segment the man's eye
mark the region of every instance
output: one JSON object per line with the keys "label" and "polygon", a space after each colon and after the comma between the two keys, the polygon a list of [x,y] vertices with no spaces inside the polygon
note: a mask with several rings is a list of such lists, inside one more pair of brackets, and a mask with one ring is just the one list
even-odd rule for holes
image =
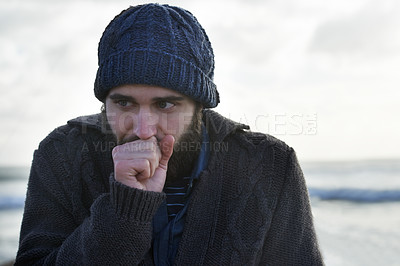
{"label": "man's eye", "polygon": [[158,107],[161,109],[168,109],[174,107],[172,106],[176,106],[172,103],[164,101],[161,101],[157,103]]}
{"label": "man's eye", "polygon": [[117,101],[117,104],[123,107],[129,106],[128,105],[128,101],[124,100],[121,100]]}

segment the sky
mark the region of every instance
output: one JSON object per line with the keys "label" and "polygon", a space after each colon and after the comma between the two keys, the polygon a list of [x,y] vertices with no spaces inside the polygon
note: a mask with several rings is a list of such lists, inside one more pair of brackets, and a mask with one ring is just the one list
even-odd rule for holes
{"label": "sky", "polygon": [[[222,101],[215,110],[236,121],[250,125],[251,130],[270,134],[284,141],[295,149],[300,161],[333,161],[387,159],[399,159],[400,113],[400,15],[400,2],[395,0],[310,0],[306,1],[284,0],[202,0],[176,0],[163,3],[180,6],[192,12],[206,30],[214,49],[216,65],[215,80]],[[145,1],[119,1],[0,0],[0,165],[29,166],[39,142],[56,127],[75,117],[99,112],[101,104],[93,95],[93,85],[97,68],[97,45],[102,32],[113,17],[131,5],[141,4]]]}

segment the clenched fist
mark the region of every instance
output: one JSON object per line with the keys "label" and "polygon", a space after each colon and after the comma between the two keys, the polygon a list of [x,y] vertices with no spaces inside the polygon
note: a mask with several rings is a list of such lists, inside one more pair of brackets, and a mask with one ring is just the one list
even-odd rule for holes
{"label": "clenched fist", "polygon": [[173,148],[175,140],[173,136],[167,134],[159,143],[154,136],[146,140],[138,140],[126,143],[115,147],[112,152],[114,164],[114,174],[116,181],[120,182],[131,187],[150,191],[161,192],[165,184],[168,162],[173,152]]}

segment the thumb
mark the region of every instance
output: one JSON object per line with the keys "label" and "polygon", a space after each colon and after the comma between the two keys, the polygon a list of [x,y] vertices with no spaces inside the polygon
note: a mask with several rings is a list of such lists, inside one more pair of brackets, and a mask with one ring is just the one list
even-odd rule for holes
{"label": "thumb", "polygon": [[159,163],[159,167],[164,168],[162,169],[167,170],[168,162],[171,156],[172,156],[175,139],[172,135],[167,135],[161,140],[160,144],[161,154],[162,152],[161,158]]}

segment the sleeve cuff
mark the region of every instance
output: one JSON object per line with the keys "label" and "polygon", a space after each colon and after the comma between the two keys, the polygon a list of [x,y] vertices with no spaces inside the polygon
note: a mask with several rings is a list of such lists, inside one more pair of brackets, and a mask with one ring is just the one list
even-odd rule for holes
{"label": "sleeve cuff", "polygon": [[111,201],[114,208],[116,212],[118,218],[123,219],[127,219],[132,221],[145,222],[151,222],[154,215],[157,210],[166,197],[165,193],[161,192],[162,193],[157,192],[141,190],[140,189],[132,188],[121,183],[116,181],[113,174],[111,174],[110,179],[110,187]]}

